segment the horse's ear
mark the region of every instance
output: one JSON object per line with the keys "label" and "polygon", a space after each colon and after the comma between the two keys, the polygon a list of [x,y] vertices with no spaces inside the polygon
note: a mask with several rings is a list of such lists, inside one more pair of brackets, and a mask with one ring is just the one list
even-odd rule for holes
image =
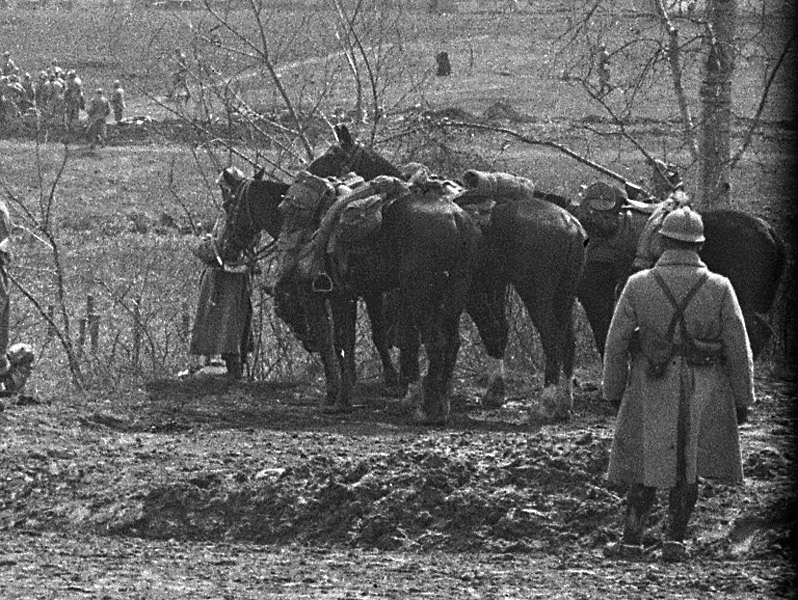
{"label": "horse's ear", "polygon": [[265,169],[266,168],[262,167],[254,174],[253,178],[256,180],[263,180],[265,176]]}

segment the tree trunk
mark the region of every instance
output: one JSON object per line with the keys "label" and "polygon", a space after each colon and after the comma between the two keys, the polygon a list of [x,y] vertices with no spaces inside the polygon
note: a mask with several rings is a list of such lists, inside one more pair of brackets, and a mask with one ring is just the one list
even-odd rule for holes
{"label": "tree trunk", "polygon": [[699,188],[699,205],[706,210],[730,205],[730,180],[732,77],[735,64],[734,38],[736,30],[737,0],[707,0],[707,31],[706,35],[707,59],[700,95],[702,116],[699,146],[701,160]]}

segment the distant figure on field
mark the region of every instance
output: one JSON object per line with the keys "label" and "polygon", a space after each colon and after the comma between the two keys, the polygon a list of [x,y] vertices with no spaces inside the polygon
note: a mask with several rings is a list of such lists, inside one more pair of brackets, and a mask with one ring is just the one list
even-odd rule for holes
{"label": "distant figure on field", "polygon": [[51,73],[48,78],[47,105],[47,116],[51,120],[59,119],[63,116],[64,92],[64,85],[62,80],[55,74]]}
{"label": "distant figure on field", "polygon": [[610,57],[605,44],[600,44],[596,59],[597,61],[597,70],[599,78],[599,96],[604,96],[612,90],[612,86],[610,82],[611,73],[610,70]]}
{"label": "distant figure on field", "polygon": [[113,110],[115,123],[118,125],[123,121],[123,113],[126,107],[125,100],[125,93],[120,81],[116,80],[113,84],[113,90],[110,102]]}
{"label": "distant figure on field", "polygon": [[64,113],[65,127],[68,132],[79,129],[79,115],[80,111],[85,109],[85,99],[82,87],[82,81],[73,69],[67,72],[67,80],[64,95]]}
{"label": "distant figure on field", "polygon": [[11,58],[11,54],[9,51],[5,51],[3,55],[3,62],[1,67],[0,65],[0,75],[8,76],[14,73],[16,69],[16,66]]}
{"label": "distant figure on field", "polygon": [[25,72],[21,84],[24,90],[25,90],[26,100],[25,110],[36,105],[36,90],[37,86],[35,81],[31,77],[30,73]]}
{"label": "distant figure on field", "polygon": [[184,102],[189,102],[190,94],[187,82],[188,72],[188,61],[185,53],[179,49],[175,49],[175,58],[176,68],[172,75],[170,86],[166,96],[167,99],[173,99],[176,101],[180,100],[181,96],[184,98]]}
{"label": "distant figure on field", "polygon": [[437,67],[436,76],[447,76],[451,75],[451,65],[448,53],[444,51],[442,51],[437,54],[436,59],[437,63]]}
{"label": "distant figure on field", "polygon": [[87,109],[88,118],[87,135],[91,150],[97,144],[104,146],[106,139],[107,131],[106,120],[111,112],[110,103],[104,95],[102,89],[98,88]]}

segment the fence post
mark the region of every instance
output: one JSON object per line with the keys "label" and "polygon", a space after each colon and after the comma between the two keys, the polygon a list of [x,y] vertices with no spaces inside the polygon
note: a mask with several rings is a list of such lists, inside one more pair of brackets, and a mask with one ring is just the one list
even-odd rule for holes
{"label": "fence post", "polygon": [[133,302],[134,321],[133,328],[133,351],[134,371],[137,375],[139,371],[141,337],[140,316],[141,316],[140,309],[140,298],[135,298]]}
{"label": "fence post", "polygon": [[98,348],[99,324],[100,316],[96,311],[95,304],[95,298],[91,295],[87,295],[86,308],[91,351],[93,355],[96,355]]}

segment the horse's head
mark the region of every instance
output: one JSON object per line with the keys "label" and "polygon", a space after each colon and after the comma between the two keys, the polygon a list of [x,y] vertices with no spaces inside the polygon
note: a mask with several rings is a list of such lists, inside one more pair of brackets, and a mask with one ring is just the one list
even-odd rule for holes
{"label": "horse's head", "polygon": [[354,140],[345,125],[339,125],[334,128],[338,142],[334,144],[323,154],[314,160],[307,168],[309,172],[320,177],[341,177],[350,172],[354,172],[369,181],[380,175],[387,175],[397,177],[402,177],[401,171],[386,159],[379,155],[371,148],[366,147]]}

